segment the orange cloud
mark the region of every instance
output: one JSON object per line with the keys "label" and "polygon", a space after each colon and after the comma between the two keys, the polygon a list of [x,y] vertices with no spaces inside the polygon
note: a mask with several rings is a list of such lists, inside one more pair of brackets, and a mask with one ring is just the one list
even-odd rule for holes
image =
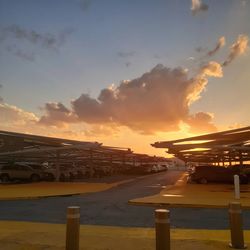
{"label": "orange cloud", "polygon": [[213,116],[211,113],[199,112],[197,113],[189,116],[187,120],[185,121],[190,127],[190,132],[193,133],[198,134],[204,132],[204,131],[209,132],[213,132],[217,130],[216,126],[213,123]]}
{"label": "orange cloud", "polygon": [[7,125],[5,126],[13,125],[17,126],[21,125],[25,125],[33,123],[33,124],[37,122],[38,121],[38,117],[34,114],[30,112],[25,111],[15,106],[7,104],[8,103],[0,103],[0,121],[1,125]]}
{"label": "orange cloud", "polygon": [[101,124],[114,129],[114,127],[125,126],[142,134],[151,134],[160,131],[178,131],[180,122],[187,120],[190,116],[189,111],[189,106],[200,97],[201,92],[203,91],[208,81],[208,77],[222,77],[223,73],[220,65],[215,62],[210,62],[205,65],[203,65],[196,76],[190,79],[187,70],[180,68],[171,69],[159,64],[150,71],[135,79],[128,81],[123,81],[116,87],[106,88],[102,89],[97,99],[93,98],[86,94],[83,94],[78,98],[71,102],[72,106],[70,110],[60,103],[47,103],[45,106],[46,115],[42,116],[39,122],[48,125],[60,125],[66,123],[82,122],[94,125],[98,132],[103,131],[105,133],[111,129],[99,129]]}

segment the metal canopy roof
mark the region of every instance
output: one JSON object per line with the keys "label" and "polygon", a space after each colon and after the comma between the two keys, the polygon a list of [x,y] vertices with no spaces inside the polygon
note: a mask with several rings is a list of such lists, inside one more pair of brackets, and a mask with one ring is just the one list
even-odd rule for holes
{"label": "metal canopy roof", "polygon": [[101,143],[95,142],[89,142],[73,140],[42,136],[34,135],[4,131],[0,131],[0,153],[5,152],[23,150],[35,148],[54,147],[52,148],[58,147],[78,145],[81,145],[87,147],[96,147],[101,145]]}
{"label": "metal canopy roof", "polygon": [[0,131],[0,161],[4,162],[9,161],[17,161],[40,162],[48,161],[49,162],[57,162],[59,157],[61,162],[83,161],[116,162],[133,162],[138,161],[142,162],[163,161],[167,161],[167,159],[160,157],[155,157],[144,154],[136,154],[132,152],[130,148],[104,146],[100,143],[96,142],[88,142],[41,136],[26,134],[4,131]]}
{"label": "metal canopy roof", "polygon": [[183,139],[168,141],[155,142],[152,146],[158,148],[166,148],[169,150],[167,152],[174,155],[180,159],[186,162],[209,162],[213,163],[220,162],[243,161],[250,161],[250,126],[242,128],[198,136]]}
{"label": "metal canopy roof", "polygon": [[25,134],[4,131],[0,131],[0,160],[9,160],[14,159],[17,161],[23,160],[34,161],[55,161],[59,154],[60,156],[60,160],[72,160],[76,161],[88,159],[99,159],[110,158],[110,155],[114,155],[119,156],[126,154],[130,154],[133,152],[127,148],[120,148],[104,146],[100,143],[96,142],[89,142],[57,138]]}

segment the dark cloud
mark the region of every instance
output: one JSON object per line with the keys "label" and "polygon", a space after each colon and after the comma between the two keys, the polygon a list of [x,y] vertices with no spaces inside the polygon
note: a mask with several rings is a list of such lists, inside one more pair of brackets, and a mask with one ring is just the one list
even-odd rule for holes
{"label": "dark cloud", "polygon": [[233,43],[230,49],[230,52],[226,60],[224,61],[223,66],[226,66],[231,63],[234,59],[240,55],[245,54],[247,50],[248,46],[248,43],[249,39],[247,35],[241,35],[243,34],[239,35],[235,43]]}
{"label": "dark cloud", "polygon": [[195,15],[199,12],[203,12],[208,10],[209,6],[206,4],[201,1],[203,0],[192,0],[192,4],[191,9],[193,15]]}
{"label": "dark cloud", "polygon": [[137,53],[135,51],[125,52],[121,51],[117,53],[118,56],[124,58],[132,57]]}
{"label": "dark cloud", "polygon": [[126,67],[128,67],[133,63],[129,62],[127,62],[125,63]]}
{"label": "dark cloud", "polygon": [[220,37],[214,49],[210,50],[207,54],[207,56],[214,56],[212,55],[216,54],[217,51],[225,45],[225,37],[223,36],[221,37]]}
{"label": "dark cloud", "polygon": [[0,33],[1,41],[3,41],[9,38],[13,38],[20,41],[20,40],[24,40],[29,42],[33,44],[38,44],[45,48],[57,48],[62,45],[65,41],[65,40],[73,31],[73,29],[66,29],[62,31],[57,35],[56,35],[49,33],[40,33],[34,30],[29,30],[21,27],[15,24],[12,25],[8,26],[7,26],[0,29]]}
{"label": "dark cloud", "polygon": [[0,43],[8,44],[5,47],[6,51],[18,57],[28,61],[34,61],[35,57],[35,52],[28,51],[21,48],[20,41],[27,42],[30,44],[38,46],[44,49],[50,49],[58,51],[60,47],[64,44],[67,38],[72,34],[74,30],[70,28],[69,29],[65,29],[58,33],[57,35],[49,33],[41,33],[34,30],[29,30],[14,24],[4,27],[0,27]]}
{"label": "dark cloud", "polygon": [[198,47],[194,49],[196,50],[195,51],[199,53],[206,51],[207,49],[202,47]]}
{"label": "dark cloud", "polygon": [[152,57],[156,59],[161,59],[161,56],[157,54],[156,54]]}
{"label": "dark cloud", "polygon": [[76,119],[74,114],[61,103],[60,102],[58,103],[46,103],[44,108],[42,109],[45,111],[45,115],[44,115],[40,118],[38,123],[46,125],[56,126],[60,127],[64,127],[67,123],[71,123],[76,122]]}
{"label": "dark cloud", "polygon": [[30,62],[35,60],[35,55],[32,51],[31,53],[25,52],[25,51],[18,48],[17,47],[16,45],[11,45],[13,46],[8,46],[6,47],[6,51],[7,51],[13,55]]}
{"label": "dark cloud", "polygon": [[86,11],[89,9],[92,3],[92,0],[79,0],[79,4],[81,9],[85,12]]}

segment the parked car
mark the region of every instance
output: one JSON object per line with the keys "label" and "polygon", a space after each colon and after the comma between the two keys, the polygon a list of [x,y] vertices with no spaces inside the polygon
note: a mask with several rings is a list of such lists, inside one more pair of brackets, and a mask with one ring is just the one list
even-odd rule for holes
{"label": "parked car", "polygon": [[227,167],[229,168],[224,167],[210,166],[198,166],[198,168],[197,166],[192,174],[191,173],[192,180],[196,179],[196,182],[201,183],[213,182],[232,183],[234,182],[234,175],[239,175],[240,179],[240,183],[243,184],[248,182],[246,176],[247,175],[242,174],[239,168]]}
{"label": "parked car", "polygon": [[[64,166],[60,166],[59,172],[60,170],[59,180],[61,181],[65,181],[70,179],[71,177],[71,175],[69,171]],[[49,166],[46,170],[47,175],[48,174],[50,180],[56,180],[57,170],[55,165],[51,165],[53,166]]]}
{"label": "parked car", "polygon": [[2,182],[7,182],[13,180],[29,180],[33,182],[39,181],[43,179],[44,177],[44,173],[29,166],[24,164],[12,163],[14,164],[7,164],[2,166],[0,170],[0,178]]}
{"label": "parked car", "polygon": [[152,173],[157,173],[158,172],[158,168],[155,164],[153,167],[152,165],[151,172]]}
{"label": "parked car", "polygon": [[232,183],[234,182],[234,175],[239,175],[240,183],[242,184],[246,184],[248,183],[248,179],[246,175],[242,173],[241,172],[239,168],[231,167],[226,168],[224,167],[212,166],[208,166],[204,165],[206,166],[197,166],[194,171],[190,174],[189,179],[191,182],[195,182],[203,184],[210,182]]}
{"label": "parked car", "polygon": [[[55,181],[56,179],[56,175],[57,171],[55,165],[44,164],[34,163],[28,163],[26,164],[32,167],[32,168],[37,170],[38,171],[42,172],[45,180],[50,181]],[[60,166],[60,172],[59,179],[60,181],[64,181],[70,179],[70,175],[69,171],[65,170],[65,168],[64,166]]]}
{"label": "parked car", "polygon": [[248,182],[250,182],[250,164],[241,164],[243,165],[238,164],[233,166],[235,168],[239,168],[241,173],[246,175],[248,179]]}

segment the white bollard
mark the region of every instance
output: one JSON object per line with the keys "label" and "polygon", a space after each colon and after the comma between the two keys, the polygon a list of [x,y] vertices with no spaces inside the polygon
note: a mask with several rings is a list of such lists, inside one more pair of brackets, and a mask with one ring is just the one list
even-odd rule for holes
{"label": "white bollard", "polygon": [[239,176],[238,175],[234,175],[234,183],[235,195],[235,199],[240,199],[240,187]]}

